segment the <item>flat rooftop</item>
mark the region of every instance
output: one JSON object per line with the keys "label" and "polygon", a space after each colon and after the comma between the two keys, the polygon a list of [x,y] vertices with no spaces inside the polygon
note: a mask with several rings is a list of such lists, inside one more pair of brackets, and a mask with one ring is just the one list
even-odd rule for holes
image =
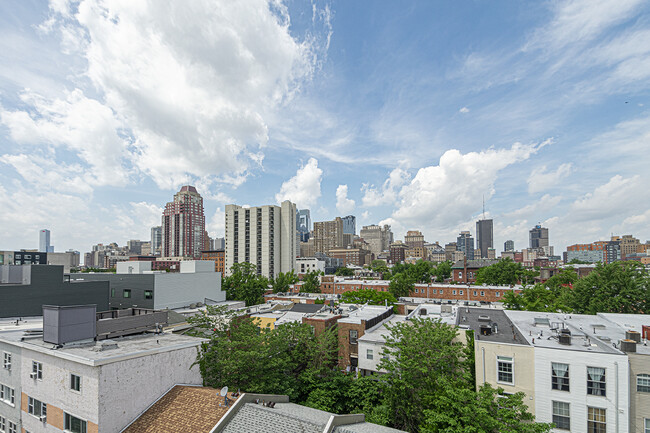
{"label": "flat rooftop", "polygon": [[359,324],[363,321],[367,321],[375,318],[385,313],[390,310],[391,312],[393,307],[389,306],[369,305],[363,305],[356,309],[344,311],[347,316],[339,319],[339,323],[352,323]]}
{"label": "flat rooftop", "polygon": [[[537,347],[545,347],[555,349],[616,354],[626,354],[620,350],[620,340],[625,338],[626,328],[609,319],[604,314],[588,315],[518,311],[505,311],[507,315],[521,332],[528,343]],[[642,324],[650,321],[646,315],[614,315],[613,319],[617,319],[624,322],[636,322]],[[571,345],[560,344],[558,338],[558,331],[564,327],[571,332]],[[642,343],[637,345],[637,353],[644,354],[650,354],[649,348]]]}
{"label": "flat rooftop", "polygon": [[150,333],[105,340],[74,343],[70,343],[58,349],[55,344],[43,342],[43,336],[32,336],[26,335],[25,330],[15,330],[11,331],[0,332],[0,341],[19,346],[26,350],[32,350],[49,355],[92,366],[97,366],[139,357],[199,346],[205,339],[170,333],[155,334]]}
{"label": "flat rooftop", "polygon": [[381,322],[377,325],[365,331],[364,335],[358,338],[358,341],[365,342],[382,344],[385,343],[385,337],[390,334],[390,330],[388,329],[386,325],[394,325],[397,323],[406,321],[407,316],[403,315],[394,315],[389,318]]}
{"label": "flat rooftop", "polygon": [[[499,343],[503,343],[525,345],[530,345],[518,328],[513,325],[510,319],[502,309],[490,309],[471,307],[459,307],[457,311],[457,326],[462,327],[466,327],[473,330],[475,340],[480,341],[489,341]],[[481,334],[481,325],[485,325],[489,326],[491,331],[490,335],[485,335]]]}

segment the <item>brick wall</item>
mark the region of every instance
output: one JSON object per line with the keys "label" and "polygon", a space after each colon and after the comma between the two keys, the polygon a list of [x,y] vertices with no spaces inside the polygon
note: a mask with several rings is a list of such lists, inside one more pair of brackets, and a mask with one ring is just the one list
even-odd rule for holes
{"label": "brick wall", "polygon": [[337,315],[325,320],[317,318],[311,317],[303,317],[302,322],[309,325],[313,327],[315,335],[319,335],[326,329],[337,325],[337,320],[343,316]]}
{"label": "brick wall", "polygon": [[352,365],[351,357],[358,358],[358,344],[350,344],[349,334],[351,330],[357,330],[357,338],[363,337],[365,330],[365,323],[363,320],[361,324],[347,323],[338,323],[338,330],[339,352],[339,366],[342,368]]}

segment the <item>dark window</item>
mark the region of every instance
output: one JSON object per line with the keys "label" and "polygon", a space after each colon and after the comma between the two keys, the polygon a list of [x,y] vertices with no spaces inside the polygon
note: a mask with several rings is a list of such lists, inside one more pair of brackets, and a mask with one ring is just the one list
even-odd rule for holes
{"label": "dark window", "polygon": [[84,421],[65,412],[65,420],[64,429],[72,433],[86,433],[87,423]]}
{"label": "dark window", "polygon": [[602,396],[606,396],[606,387],[605,368],[587,367],[587,394],[591,395]]}
{"label": "dark window", "polygon": [[648,374],[640,374],[638,375],[637,376],[637,392],[639,392],[650,393],[650,375]]}
{"label": "dark window", "polygon": [[357,344],[358,335],[358,331],[356,330],[350,330],[349,333],[350,344]]}
{"label": "dark window", "polygon": [[147,300],[153,299],[153,291],[151,290],[146,290],[145,289],[144,294],[145,299],[149,299]]}
{"label": "dark window", "polygon": [[80,392],[81,384],[81,377],[71,373],[70,378],[70,387],[72,390]]}
{"label": "dark window", "polygon": [[557,429],[570,430],[570,407],[569,403],[553,401],[552,404],[552,421],[555,425]]}
{"label": "dark window", "polygon": [[588,407],[588,433],[606,433],[606,410],[599,408]]}
{"label": "dark window", "polygon": [[561,363],[552,363],[552,389],[556,390],[565,391],[570,391],[569,382],[569,365]]}
{"label": "dark window", "polygon": [[497,381],[503,383],[514,385],[514,377],[513,370],[514,372],[513,363],[513,357],[497,356],[497,372],[498,374]]}
{"label": "dark window", "polygon": [[131,289],[124,289],[123,292],[123,298],[131,298]]}

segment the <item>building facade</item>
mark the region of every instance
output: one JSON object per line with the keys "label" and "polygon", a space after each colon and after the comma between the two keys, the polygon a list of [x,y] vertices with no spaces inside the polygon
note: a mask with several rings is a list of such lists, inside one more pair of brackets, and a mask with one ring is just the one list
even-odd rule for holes
{"label": "building facade", "polygon": [[345,234],[352,235],[352,236],[356,235],[356,217],[353,215],[349,215],[342,218],[343,224],[343,233]]}
{"label": "building facade", "polygon": [[321,253],[328,254],[331,249],[344,247],[343,240],[343,220],[339,217],[337,217],[332,221],[314,222],[314,229],[313,233],[315,253]]}
{"label": "building facade", "polygon": [[471,235],[469,231],[462,231],[457,238],[456,246],[456,250],[462,252],[467,260],[474,260],[474,239]]}
{"label": "building facade", "polygon": [[151,254],[158,256],[162,255],[161,254],[162,246],[162,226],[156,226],[151,228]]}
{"label": "building facade", "polygon": [[424,243],[425,243],[423,234],[419,231],[407,231],[405,238],[404,243],[411,248],[424,247]]}
{"label": "building facade", "polygon": [[534,228],[529,231],[529,247],[537,249],[549,246],[549,233],[548,228],[544,228],[540,225],[536,225]]}
{"label": "building facade", "polygon": [[493,219],[485,219],[476,221],[477,243],[477,247],[480,251],[480,258],[488,258],[490,248],[493,249]]}
{"label": "building facade", "polygon": [[186,185],[182,187],[180,191],[174,195],[173,201],[166,204],[162,219],[162,257],[188,257],[199,258],[201,253],[205,248],[205,218],[202,198],[195,187]]}
{"label": "building facade", "polygon": [[226,205],[225,238],[225,274],[229,275],[232,264],[245,262],[255,264],[257,269],[257,273],[268,278],[274,278],[281,272],[286,273],[296,268],[296,257],[300,254],[298,237],[296,227],[296,205],[288,201],[283,201],[280,206],[270,205],[246,208],[236,205]]}
{"label": "building facade", "polygon": [[380,254],[381,252],[389,250],[390,245],[393,241],[393,234],[389,225],[385,225],[381,226],[377,225],[370,225],[368,226],[363,226],[360,232],[360,237],[369,244],[370,251],[376,256]]}
{"label": "building facade", "polygon": [[50,230],[46,229],[43,229],[39,231],[39,252],[49,253],[54,251],[54,247],[50,245]]}

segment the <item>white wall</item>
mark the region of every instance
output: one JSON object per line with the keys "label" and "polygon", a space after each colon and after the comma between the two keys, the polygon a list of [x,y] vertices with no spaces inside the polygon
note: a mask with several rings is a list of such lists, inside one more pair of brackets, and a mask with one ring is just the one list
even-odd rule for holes
{"label": "white wall", "polygon": [[218,302],[225,301],[226,297],[225,292],[221,290],[221,273],[214,271],[214,266],[213,262],[205,262],[211,265],[212,272],[201,272],[192,274],[186,273],[174,273],[154,274],[154,309],[177,308],[186,307],[192,303],[203,302],[206,297]]}
{"label": "white wall", "polygon": [[[580,432],[587,432],[587,406],[606,409],[607,433],[625,433],[629,431],[629,370],[627,356],[620,354],[610,354],[561,349],[535,347],[535,378],[536,414],[538,422],[552,422],[552,401],[570,402],[571,431]],[[606,368],[606,397],[587,395],[587,366]],[[551,362],[569,364],[570,392],[552,390],[551,379]],[[566,430],[554,430],[558,432],[566,432]],[[618,417],[618,430],[615,426]],[[618,385],[618,397],[615,393]],[[618,377],[616,374],[618,364]]]}
{"label": "white wall", "polygon": [[175,384],[202,384],[202,380],[197,366],[190,368],[197,355],[197,347],[191,347],[128,360],[109,364],[99,367],[99,384],[101,392],[101,404],[99,408],[99,429],[101,433],[117,433],[132,421],[151,404],[158,399]]}
{"label": "white wall", "polygon": [[[377,342],[364,341],[358,340],[358,368],[376,372],[386,372],[385,370],[381,370],[377,367],[382,358],[382,352],[385,344]],[[367,350],[372,348],[373,352],[373,359],[367,359]]]}

